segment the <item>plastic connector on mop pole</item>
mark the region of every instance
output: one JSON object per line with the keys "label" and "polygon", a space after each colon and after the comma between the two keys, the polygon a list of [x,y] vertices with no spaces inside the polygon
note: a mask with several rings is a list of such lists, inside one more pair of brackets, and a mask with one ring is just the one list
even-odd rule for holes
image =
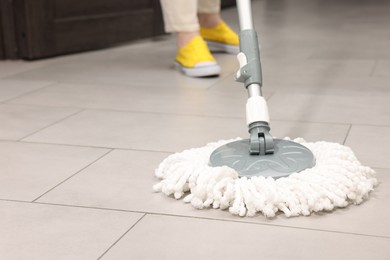
{"label": "plastic connector on mop pole", "polygon": [[248,98],[246,105],[246,116],[247,124],[248,126],[253,123],[258,122],[264,122],[269,123],[270,120],[269,117],[268,109],[265,98],[261,96],[253,96]]}
{"label": "plastic connector on mop pole", "polygon": [[260,58],[260,52],[258,44],[257,33],[252,29],[247,30],[239,32],[240,46],[240,52],[237,56],[238,60],[240,64],[240,70],[236,73],[235,78],[236,81],[244,83],[246,88],[252,84],[258,84],[261,88],[262,84],[262,72]]}
{"label": "plastic connector on mop pole", "polygon": [[261,96],[252,96],[248,98],[246,105],[246,117],[250,135],[249,144],[249,150],[250,154],[255,155],[262,155],[271,154],[274,152],[274,148],[273,137],[269,134],[270,129],[269,124],[269,116],[268,109],[265,98]]}

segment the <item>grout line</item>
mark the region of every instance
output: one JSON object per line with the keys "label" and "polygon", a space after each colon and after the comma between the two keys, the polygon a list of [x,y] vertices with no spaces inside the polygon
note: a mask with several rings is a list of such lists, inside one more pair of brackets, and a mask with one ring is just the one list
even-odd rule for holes
{"label": "grout line", "polygon": [[330,233],[334,233],[348,235],[352,235],[368,237],[379,238],[390,239],[390,236],[374,235],[358,233],[350,232],[337,231],[333,230],[328,230],[312,228],[303,227],[287,226],[279,224],[256,223],[252,222],[239,221],[235,220],[219,219],[203,217],[199,217],[180,215],[157,213],[155,213],[150,212],[147,214],[152,215],[162,216],[175,217],[185,218],[198,219],[214,221],[230,222],[237,223],[254,225],[258,225],[270,227],[275,227],[293,229],[322,232]]}
{"label": "grout line", "polygon": [[[130,87],[139,87],[156,88],[156,83],[150,82],[144,82],[140,81],[128,83],[122,82],[111,82],[113,83],[108,82],[104,83],[93,81],[79,81],[76,79],[53,79],[46,81],[56,84],[73,85],[96,86],[112,86],[117,87],[115,86]],[[13,77],[7,78],[1,78],[0,76],[0,80],[15,80],[28,82],[31,81],[45,81],[40,79],[39,80],[20,78],[11,78]],[[159,86],[163,86],[165,88],[169,88],[173,85],[171,83],[159,82]],[[92,61],[88,60],[79,60],[75,59],[70,62],[78,61],[90,63]],[[57,64],[62,64],[65,62],[60,62]],[[71,55],[75,55],[73,54],[68,54]],[[192,88],[187,88],[190,89]]]}
{"label": "grout line", "polygon": [[266,99],[267,103],[275,94],[275,92],[271,92],[271,94],[269,94],[269,95]]}
{"label": "grout line", "polygon": [[[193,114],[183,114],[179,113],[161,112],[142,111],[134,110],[123,110],[104,108],[73,107],[71,106],[62,106],[59,108],[83,109],[79,112],[88,111],[98,111],[107,112],[130,113],[146,114],[157,115],[179,116],[186,117],[216,118],[229,119],[245,119],[245,115],[241,116],[229,116],[215,115]],[[308,123],[319,124],[346,125],[350,125],[350,122],[334,122],[314,121],[296,120],[276,119],[275,118],[271,121],[286,122]],[[390,125],[367,124],[361,123],[353,123],[354,125],[367,126],[390,127]],[[49,107],[59,107],[57,106],[43,106],[27,104],[19,104],[22,105],[30,106]],[[267,102],[275,93],[274,91],[267,99]],[[11,103],[14,104],[20,105],[17,103]]]}
{"label": "grout line", "polygon": [[370,168],[373,168],[383,170],[390,170],[390,168],[381,167],[377,167],[374,166]]}
{"label": "grout line", "polygon": [[146,212],[144,215],[140,217],[141,218],[137,220],[136,223],[135,223],[123,234],[104,252],[103,253],[100,257],[97,258],[98,260],[102,258],[106,253],[107,255],[107,252],[113,248],[119,241],[133,229],[147,214]]}
{"label": "grout line", "polygon": [[[53,203],[47,202],[34,202],[14,200],[0,199],[0,201],[8,201],[20,203],[36,204],[45,205],[58,206],[74,208],[94,209],[99,210],[113,211],[122,212],[137,213],[141,213],[151,215],[162,216],[175,217],[196,219],[205,220],[217,221],[246,224],[266,226],[271,227],[275,227],[306,230],[310,231],[314,231],[332,233],[370,237],[390,239],[390,236],[374,235],[359,233],[328,230],[312,228],[302,227],[287,226],[279,224],[260,223],[248,222],[236,220],[222,219],[206,217],[195,216],[185,215],[181,215],[165,213],[161,213],[141,211],[120,209],[105,208],[99,207],[74,205]],[[272,219],[269,220],[272,221]]]}
{"label": "grout line", "polygon": [[[224,80],[230,76],[234,75],[234,71],[233,73],[227,73],[224,77],[220,77],[219,80],[218,80],[214,83],[210,85],[210,86],[206,88],[206,92],[210,90],[216,86],[217,85],[224,81]],[[233,77],[232,80],[233,82]]]}
{"label": "grout line", "polygon": [[[33,141],[9,139],[10,140],[4,139],[0,139],[0,142],[12,142],[29,144],[44,145],[54,145],[70,147],[94,148],[99,149],[108,149],[128,151],[144,152],[163,153],[174,153],[178,151],[158,150],[138,149],[134,148],[118,147],[113,147],[93,145],[71,144],[51,142]],[[304,121],[281,120],[275,120],[272,122],[290,122],[319,124],[332,125],[348,125],[349,127],[347,134],[348,135],[350,130],[352,126],[351,124],[335,123],[314,122]],[[385,127],[390,127],[390,126],[386,125],[380,125],[360,124],[352,124],[355,126],[362,126]],[[344,139],[343,144],[346,142],[347,136]],[[23,139],[27,137],[22,138]]]}
{"label": "grout line", "polygon": [[[112,147],[93,145],[71,144],[62,143],[50,142],[19,140],[14,140],[0,139],[0,142],[14,142],[30,144],[45,145],[55,145],[71,147],[93,148],[100,149],[108,149],[128,151],[144,152],[163,153],[174,153],[178,151],[157,150],[139,149],[134,148],[116,147]],[[347,135],[348,135],[352,125],[351,124],[333,123],[310,122],[308,121],[297,121],[279,120],[275,120],[272,122],[287,122],[308,123],[318,124],[341,125],[347,125],[349,126],[349,130],[347,131]],[[359,124],[352,124],[355,126],[363,126],[386,127],[390,127],[390,126],[384,125],[379,125]],[[348,137],[345,137],[343,143],[344,144],[347,138]]]}
{"label": "grout line", "polygon": [[51,188],[30,202],[32,202],[33,203],[59,186],[75,176],[93,164],[107,155],[113,151],[113,149],[110,150],[106,152],[102,155],[77,171],[73,174]]}
{"label": "grout line", "polygon": [[352,124],[350,124],[345,137],[342,143],[344,146],[350,133],[352,128]]}
{"label": "grout line", "polygon": [[10,105],[16,105],[27,106],[36,107],[57,108],[82,109],[84,111],[88,110],[91,111],[115,112],[122,113],[133,113],[144,114],[165,115],[182,116],[195,117],[216,118],[237,119],[242,119],[246,117],[244,116],[232,116],[216,115],[192,114],[175,113],[167,112],[150,111],[132,110],[125,110],[109,108],[97,108],[89,107],[67,106],[61,106],[43,105],[31,104],[12,102],[14,103],[10,103]]}
{"label": "grout line", "polygon": [[20,106],[31,107],[48,108],[55,108],[72,109],[89,109],[89,108],[77,106],[72,106],[48,105],[37,104],[25,103],[20,103],[13,101],[14,102],[6,103],[4,104],[7,105]]}
{"label": "grout line", "polygon": [[14,97],[1,101],[0,104],[6,104],[11,101],[33,93],[38,92],[46,88],[49,88],[57,84],[56,82],[48,82],[47,85],[41,86],[43,87],[38,87],[38,88],[24,93]]}
{"label": "grout line", "polygon": [[[232,119],[245,119],[245,115],[241,116],[235,116],[215,115],[193,114],[186,114],[166,112],[138,111],[140,110],[124,110],[105,108],[92,108],[86,107],[64,106],[51,106],[30,104],[10,103],[10,105],[17,105],[37,107],[42,107],[51,108],[53,107],[58,108],[81,109],[77,112],[74,115],[86,111],[96,111],[109,112],[128,113],[147,114],[156,115],[179,116],[186,117],[209,118]],[[309,123],[318,124],[341,125],[350,125],[350,122],[333,122],[315,121],[295,120],[279,119],[275,118],[271,121],[284,122]],[[386,127],[390,127],[390,125],[367,124],[361,123],[351,123],[359,126],[367,126]],[[268,102],[276,93],[273,91],[267,99]],[[61,119],[53,124],[63,121]],[[63,119],[73,116],[71,115]],[[26,138],[30,135],[27,136],[20,139]]]}
{"label": "grout line", "polygon": [[[50,66],[67,62],[67,60],[63,60],[64,57],[74,55],[78,55],[79,53],[77,54],[71,54],[54,57],[50,57],[45,59],[46,60],[41,63],[44,63],[31,68],[28,68],[24,70],[9,74],[4,77],[1,77],[1,79],[6,80],[13,80],[24,81],[28,82],[29,81],[43,81],[39,79],[29,78],[18,78],[18,75],[27,73],[36,70],[43,69]],[[21,61],[26,64],[29,63],[40,62],[42,61]],[[57,82],[56,80],[51,80],[49,81],[58,83]]]}
{"label": "grout line", "polygon": [[[36,142],[32,141],[16,140],[11,140],[0,139],[0,142],[13,142],[25,144],[44,145],[62,146],[71,147],[91,148],[104,149],[115,149],[128,150],[132,150],[134,149],[118,148],[109,147],[95,146],[82,145],[72,144],[52,143],[48,142]],[[142,151],[144,150],[140,150],[138,151]]]}
{"label": "grout line", "polygon": [[214,115],[194,114],[170,113],[171,112],[153,112],[149,111],[129,110],[124,110],[110,109],[90,108],[86,108],[86,110],[102,111],[113,112],[133,113],[144,114],[162,115],[175,116],[193,117],[210,118],[215,118],[234,119],[241,119],[245,118],[245,115],[241,116],[234,116]]}
{"label": "grout line", "polygon": [[22,140],[27,138],[35,134],[59,123],[67,119],[80,113],[84,111],[84,109],[81,109],[64,117],[50,124],[35,131],[34,132],[30,133],[23,137],[18,139],[18,141],[22,141]]}
{"label": "grout line", "polygon": [[[136,113],[141,114],[162,115],[175,116],[192,117],[211,118],[234,119],[244,119],[246,115],[240,116],[229,116],[215,115],[193,114],[183,114],[179,113],[159,112],[143,111],[133,110],[123,110],[104,108],[73,107],[71,106],[45,106],[30,104],[25,104],[13,103],[9,105],[21,105],[30,106],[45,107],[49,108],[53,107],[58,108],[81,109],[82,110],[78,112],[91,111],[113,112],[124,113]],[[279,119],[275,118],[271,121],[284,122],[310,123],[317,124],[321,124],[342,125],[350,125],[350,122],[333,122],[315,121],[295,120]],[[362,126],[388,127],[390,127],[390,125],[367,124],[363,123],[352,123],[353,125]],[[267,99],[267,101],[274,96],[275,92],[273,92]],[[22,139],[27,138],[23,137]],[[63,118],[66,119],[68,118]]]}
{"label": "grout line", "polygon": [[0,142],[13,142],[29,144],[44,145],[54,145],[70,147],[92,148],[101,149],[109,149],[116,150],[131,151],[146,152],[165,153],[174,153],[178,151],[153,150],[128,148],[111,147],[97,146],[84,145],[72,144],[57,143],[43,142],[26,141],[22,140],[23,141],[13,140],[4,140],[0,139]]}
{"label": "grout line", "polygon": [[376,58],[373,66],[368,76],[370,78],[372,78],[375,71],[377,67],[378,61]]}
{"label": "grout line", "polygon": [[365,126],[382,127],[390,127],[390,125],[386,125],[370,124],[359,123],[341,122],[328,122],[314,121],[296,120],[283,120],[275,119],[271,121],[274,122],[290,122],[303,123],[316,124],[335,125],[346,125],[348,126],[352,124],[352,125],[357,126]]}

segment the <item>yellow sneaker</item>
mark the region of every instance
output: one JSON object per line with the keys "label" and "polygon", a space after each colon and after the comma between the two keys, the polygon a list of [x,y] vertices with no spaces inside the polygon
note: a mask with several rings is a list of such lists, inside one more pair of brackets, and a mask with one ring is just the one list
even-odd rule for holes
{"label": "yellow sneaker", "polygon": [[214,58],[211,54],[208,48],[206,43],[201,36],[195,36],[188,44],[178,50],[176,57],[175,63],[175,67],[188,76],[195,77],[199,77],[214,76],[219,75],[221,68],[216,62]]}
{"label": "yellow sneaker", "polygon": [[212,28],[207,28],[201,27],[200,32],[201,36],[205,39],[209,47],[213,51],[221,51],[233,54],[238,54],[239,50],[239,39],[237,34],[227,25],[223,21],[216,26]]}

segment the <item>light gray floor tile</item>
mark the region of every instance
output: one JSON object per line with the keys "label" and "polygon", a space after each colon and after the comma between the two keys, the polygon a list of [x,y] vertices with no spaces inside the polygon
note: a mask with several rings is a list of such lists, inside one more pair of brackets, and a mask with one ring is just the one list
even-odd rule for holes
{"label": "light gray floor tile", "polygon": [[97,159],[109,151],[104,149],[90,148],[32,144],[0,141],[0,163],[1,167],[0,174],[0,199],[32,201],[50,189]]}
{"label": "light gray floor tile", "polygon": [[300,59],[290,60],[268,60],[263,63],[264,74],[268,76],[289,77],[287,76],[302,77],[315,77],[319,78],[324,77],[356,77],[354,78],[368,77],[375,65],[375,60],[368,61],[366,60],[341,61],[311,60]]}
{"label": "light gray floor tile", "polygon": [[144,87],[148,85],[164,87],[206,88],[216,83],[220,78],[212,78],[202,79],[185,77],[174,70],[172,65],[168,64],[158,67],[147,66],[144,68],[132,68],[134,62],[112,62],[98,63],[91,61],[69,61],[71,62],[61,63],[37,69],[24,73],[18,74],[11,79],[36,80],[43,80],[43,79],[60,82],[64,82],[88,84],[115,84],[140,85]]}
{"label": "light gray floor tile", "polygon": [[302,94],[325,95],[332,95],[352,97],[357,96],[382,97],[388,92],[389,83],[387,78],[373,77],[362,77],[358,78],[350,77],[328,77],[324,75],[320,77],[297,77],[293,76],[283,77],[278,77],[274,76],[266,78],[265,77],[263,91],[281,92],[287,94]]}
{"label": "light gray floor tile", "polygon": [[[351,205],[343,209],[338,209],[330,213],[325,212],[318,214],[313,214],[309,217],[286,218],[280,214],[275,220],[266,221],[268,224],[322,230],[341,232],[345,232],[355,234],[360,234],[385,237],[390,239],[390,210],[384,206],[390,203],[390,169],[376,169],[379,182],[379,184],[370,195],[369,199],[365,201],[360,205]],[[254,221],[254,219],[250,220],[248,221]]]}
{"label": "light gray floor tile", "polygon": [[239,136],[246,135],[247,129],[244,118],[239,119],[233,118],[191,116],[158,114],[92,110],[87,110],[69,118],[53,126],[43,130],[25,139],[26,141],[56,143],[117,148],[125,148],[158,151],[179,151],[193,147],[197,147],[202,146],[209,142],[216,141],[222,139],[230,139]]}
{"label": "light gray floor tile", "polygon": [[48,82],[30,81],[29,81],[7,80],[2,79],[4,80],[0,80],[0,102],[4,102],[5,101],[19,96],[38,89],[47,86],[53,83]]}
{"label": "light gray floor tile", "polygon": [[92,85],[70,84],[59,84],[14,100],[10,103],[17,104],[26,104],[52,106],[103,109],[126,110],[131,111],[152,112],[195,115],[205,115],[235,117],[245,117],[245,104],[247,96],[243,87],[241,95],[234,95],[229,92],[223,93],[216,93],[202,89],[188,88],[162,88],[158,86],[144,88],[139,86],[111,85]]}
{"label": "light gray floor tile", "polygon": [[[158,62],[164,64],[168,63],[174,59],[175,51],[174,47],[176,43],[176,38],[172,35],[165,35],[160,37],[157,39],[141,39],[130,43],[132,44],[125,44],[99,50],[94,50],[86,52],[78,53],[61,57],[58,61],[62,63],[66,62],[85,61],[101,62],[114,61],[124,61],[131,62],[130,66],[135,68],[140,65],[151,64],[151,62]],[[133,62],[138,60],[138,63]],[[165,58],[169,58],[164,61]]]}
{"label": "light gray floor tile", "polygon": [[[365,97],[383,97],[388,92],[389,82],[387,78],[383,77],[346,77],[340,76],[336,77],[318,76],[300,76],[288,75],[278,76],[278,72],[273,74],[263,75],[263,85],[262,89],[264,97],[268,98],[275,92],[291,95],[292,94],[332,95],[352,97],[356,96]],[[208,91],[211,93],[222,93],[239,96],[247,95],[243,83],[238,83],[233,80],[233,75],[229,75],[222,80],[212,86]]]}
{"label": "light gray floor tile", "polygon": [[389,239],[385,238],[371,237],[297,229],[237,223],[163,216],[147,215],[120,241],[101,259],[118,259],[122,258],[135,259],[183,259],[183,255],[187,259],[314,259],[344,259],[348,258],[355,259],[387,259],[390,252],[388,247]]}
{"label": "light gray floor tile", "polygon": [[76,208],[55,206],[39,205],[27,203],[21,203],[0,201],[0,205],[2,209],[2,214],[0,225],[3,234],[0,239],[1,259],[29,259],[33,260],[64,259],[96,259],[133,225],[141,218],[142,214]]}
{"label": "light gray floor tile", "polygon": [[[126,151],[115,150],[77,175],[40,198],[38,202],[93,207],[111,208],[125,210],[207,218],[226,220],[258,223],[294,227],[378,236],[390,237],[390,211],[382,207],[389,203],[390,196],[389,192],[390,174],[389,170],[378,169],[378,177],[380,184],[363,204],[358,206],[351,205],[345,209],[338,209],[330,213],[313,214],[309,217],[285,218],[282,214],[273,219],[267,219],[261,215],[251,218],[242,218],[231,215],[226,211],[212,209],[206,210],[197,210],[182,201],[167,197],[159,193],[153,193],[151,188],[158,180],[153,176],[154,170],[157,166],[168,154],[162,153]],[[107,191],[102,194],[102,190]]]}
{"label": "light gray floor tile", "polygon": [[271,128],[271,132],[274,137],[280,138],[289,137],[293,139],[300,137],[304,139],[309,142],[326,141],[330,142],[343,143],[347,135],[350,126],[345,124],[333,124],[313,123],[301,122],[275,121],[271,121],[270,124]]}
{"label": "light gray floor tile", "polygon": [[270,99],[268,103],[271,117],[275,120],[290,120],[297,121],[320,122],[340,123],[363,124],[386,125],[390,125],[390,108],[388,105],[389,98],[385,95],[381,97],[377,96],[340,96],[336,95],[306,94],[293,94],[275,93]]}
{"label": "light gray floor tile", "polygon": [[365,164],[371,165],[373,167],[386,168],[390,168],[390,162],[387,157],[390,145],[390,126],[367,126],[353,125],[346,141],[346,145],[351,147],[355,152],[359,159]]}
{"label": "light gray floor tile", "polygon": [[0,78],[4,78],[5,77],[14,75],[19,73],[24,72],[44,66],[51,62],[51,60],[39,61],[34,62],[18,61],[12,61],[6,60],[8,61],[0,61]]}
{"label": "light gray floor tile", "polygon": [[387,47],[378,48],[378,46],[366,46],[363,48],[359,46],[357,47],[352,47],[352,44],[347,46],[337,46],[330,47],[326,50],[320,50],[315,52],[310,58],[317,59],[342,59],[344,60],[349,59],[353,60],[354,59],[384,59],[388,60],[390,57],[389,48]]}
{"label": "light gray floor tile", "polygon": [[97,207],[145,212],[145,211],[176,214],[183,215],[207,216],[207,212],[199,211],[184,203],[161,195],[153,192],[152,185],[158,181],[154,174],[154,170],[163,159],[169,155],[167,153],[143,152],[115,150],[89,167],[45,195],[38,200],[39,202],[83,206]]}
{"label": "light gray floor tile", "polygon": [[43,128],[69,116],[81,110],[79,109],[58,107],[50,108],[39,106],[18,105],[6,104],[0,104],[0,120],[1,124],[0,133],[0,139],[7,140],[18,140]]}
{"label": "light gray floor tile", "polygon": [[[104,147],[137,149],[141,150],[177,152],[186,149],[203,146],[207,143],[225,139],[230,139],[238,137],[247,138],[248,136],[246,123],[244,118],[205,117],[125,112],[92,110],[87,110],[39,132],[25,139],[26,141]],[[271,125],[273,134],[281,138],[288,136],[293,138],[302,137],[311,141],[324,140],[341,142],[345,139],[348,129],[348,125],[319,124],[275,121],[275,125]]]}
{"label": "light gray floor tile", "polygon": [[134,151],[115,150],[81,172],[41,197],[38,201],[44,203],[49,203],[93,207],[141,212],[147,212],[178,215],[185,216],[193,216],[219,219],[230,218],[229,213],[218,210],[197,210],[190,205],[158,193],[153,192],[152,186],[159,181],[154,175],[154,171],[160,162],[170,154],[166,153],[148,152]]}
{"label": "light gray floor tile", "polygon": [[[72,60],[65,62],[59,62],[40,68],[35,69],[24,73],[20,73],[10,78],[12,79],[35,80],[48,80],[52,81],[89,84],[119,84],[143,86],[150,85],[158,87],[187,88],[206,88],[211,86],[231,72],[227,66],[222,66],[222,72],[220,77],[214,77],[202,79],[196,78],[189,78],[177,72],[173,67],[173,59],[174,55],[156,59],[152,58],[145,58],[146,53],[142,53],[143,57],[139,57],[129,54],[132,59],[126,60],[108,60],[99,62],[86,60]],[[229,56],[234,63],[235,63],[234,57]],[[167,51],[161,51],[161,53],[166,55]]]}
{"label": "light gray floor tile", "polygon": [[[374,71],[373,72],[373,76],[378,77],[386,77],[390,77],[390,61],[377,61],[377,63]],[[387,82],[388,81],[390,80],[387,78]],[[390,45],[390,40],[389,43]]]}

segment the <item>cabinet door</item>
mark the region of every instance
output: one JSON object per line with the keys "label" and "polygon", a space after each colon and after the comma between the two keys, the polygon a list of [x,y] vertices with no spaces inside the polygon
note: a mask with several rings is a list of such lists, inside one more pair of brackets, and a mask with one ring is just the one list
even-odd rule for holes
{"label": "cabinet door", "polygon": [[6,55],[5,57],[5,54],[4,40],[3,31],[2,22],[0,18],[0,60],[5,59]]}
{"label": "cabinet door", "polygon": [[0,0],[0,59],[14,59],[18,58],[18,43],[17,45],[15,30],[16,30],[14,18],[13,3],[14,2],[10,1]]}
{"label": "cabinet door", "polygon": [[125,42],[136,39],[158,35],[163,33],[163,24],[159,0],[14,0],[14,13],[17,26],[16,32],[19,45],[20,58],[34,59],[101,48]]}

